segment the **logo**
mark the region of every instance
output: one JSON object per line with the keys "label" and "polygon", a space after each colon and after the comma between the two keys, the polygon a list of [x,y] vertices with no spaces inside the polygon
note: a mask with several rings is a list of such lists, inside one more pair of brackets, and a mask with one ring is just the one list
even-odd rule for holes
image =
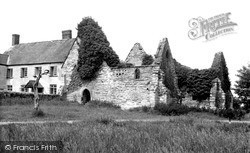
{"label": "logo", "polygon": [[193,40],[203,37],[205,37],[206,40],[211,40],[216,38],[221,35],[228,34],[234,32],[234,27],[238,25],[237,24],[231,21],[229,17],[231,15],[230,11],[229,13],[224,13],[207,19],[201,18],[203,17],[194,18],[190,20],[189,21],[189,26],[191,29],[188,33],[188,37]]}

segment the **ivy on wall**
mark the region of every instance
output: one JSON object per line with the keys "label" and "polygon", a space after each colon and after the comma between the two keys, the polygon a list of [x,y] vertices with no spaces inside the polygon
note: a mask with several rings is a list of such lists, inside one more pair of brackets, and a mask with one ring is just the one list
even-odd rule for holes
{"label": "ivy on wall", "polygon": [[77,31],[78,29],[77,37],[81,39],[80,40],[78,52],[79,53],[77,65],[77,70],[82,80],[91,80],[97,77],[97,73],[101,67],[101,66],[104,60],[110,67],[114,67],[118,65],[120,61],[118,56],[113,50],[108,41],[106,36],[96,21],[95,21],[90,17],[86,17],[82,19],[82,21],[78,24]]}
{"label": "ivy on wall", "polygon": [[228,108],[229,107],[232,94],[230,94],[230,86],[231,86],[228,73],[228,70],[224,56],[222,52],[220,52],[215,54],[214,60],[212,65],[211,68],[207,69],[200,70],[196,69],[192,69],[188,67],[181,64],[175,60],[175,69],[178,79],[178,86],[182,93],[186,92],[190,93],[193,97],[195,99],[199,101],[201,101],[207,99],[210,95],[210,90],[212,86],[212,80],[216,78],[217,76],[221,81],[221,85],[223,90],[226,94],[226,108]]}

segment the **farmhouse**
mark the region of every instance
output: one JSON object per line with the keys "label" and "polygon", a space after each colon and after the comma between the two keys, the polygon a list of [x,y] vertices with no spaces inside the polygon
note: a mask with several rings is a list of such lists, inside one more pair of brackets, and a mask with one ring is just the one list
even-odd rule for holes
{"label": "farmhouse", "polygon": [[40,42],[26,43],[20,44],[19,41],[20,36],[16,34],[12,34],[12,47],[0,55],[0,89],[5,90],[19,92],[32,92],[32,89],[25,88],[25,85],[32,83],[35,81],[34,75],[38,74],[40,70],[41,71],[49,70],[49,75],[42,76],[42,78],[38,87],[38,92],[46,94],[61,94],[63,87],[66,83],[66,77],[68,74],[68,70],[63,70],[63,66],[71,51],[75,49],[76,51],[76,39],[72,38],[70,29],[62,32],[62,39],[60,40],[48,41]]}

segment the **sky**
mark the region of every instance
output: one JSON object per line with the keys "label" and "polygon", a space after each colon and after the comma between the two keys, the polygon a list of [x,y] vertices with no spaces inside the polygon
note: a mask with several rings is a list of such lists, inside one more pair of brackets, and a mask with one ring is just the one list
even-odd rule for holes
{"label": "sky", "polygon": [[[244,65],[250,64],[250,46],[249,48],[250,22],[249,17],[250,11],[247,0],[238,1],[234,0],[211,0],[207,1],[195,0],[177,0],[173,1],[163,0],[104,0],[45,0],[9,0],[0,2],[0,17],[1,21],[0,28],[0,53],[2,53],[11,47],[12,39],[12,34],[20,34],[20,43],[36,42],[41,41],[58,40],[62,37],[61,31],[70,29],[74,38],[77,34],[77,25],[84,17],[91,16],[102,28],[114,50],[119,55],[120,59],[124,60],[135,43],[140,43],[147,53],[153,55],[155,54],[160,41],[164,38],[168,38],[173,57],[182,64],[194,68],[204,69],[211,67],[215,52],[223,52],[229,71],[229,76],[233,86],[238,78],[236,77],[237,71]],[[222,35],[213,40],[206,41],[204,37],[193,40],[188,37],[188,33],[191,29],[188,22],[193,18],[201,17],[207,19],[230,11],[230,20],[238,25],[234,27],[234,32],[226,35]]]}

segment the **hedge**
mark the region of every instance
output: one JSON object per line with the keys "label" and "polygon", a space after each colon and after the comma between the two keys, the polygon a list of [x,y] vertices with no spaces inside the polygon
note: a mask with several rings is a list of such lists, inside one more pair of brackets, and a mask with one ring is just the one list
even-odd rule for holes
{"label": "hedge", "polygon": [[[0,100],[8,98],[32,98],[34,97],[33,93],[26,93],[14,92],[4,91],[0,91]],[[48,101],[57,99],[61,99],[62,97],[59,95],[42,94],[39,94],[39,99],[42,100],[46,100]]]}

